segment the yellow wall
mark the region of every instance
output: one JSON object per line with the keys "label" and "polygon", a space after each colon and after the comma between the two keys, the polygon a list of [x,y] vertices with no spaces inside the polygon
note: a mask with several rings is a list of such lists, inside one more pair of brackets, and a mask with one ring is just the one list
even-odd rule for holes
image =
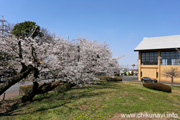
{"label": "yellow wall", "polygon": [[155,68],[142,68],[141,72],[142,70],[142,77],[150,77],[154,79],[157,79],[156,75],[157,69]]}
{"label": "yellow wall", "polygon": [[[180,65],[161,65],[160,68],[161,68],[160,72],[161,74],[160,81],[163,82],[171,82],[171,78],[166,78],[163,74],[164,70],[167,70],[173,68],[171,67],[179,69],[177,70],[180,71]],[[180,83],[180,77],[176,77],[178,78],[174,78],[174,83]]]}

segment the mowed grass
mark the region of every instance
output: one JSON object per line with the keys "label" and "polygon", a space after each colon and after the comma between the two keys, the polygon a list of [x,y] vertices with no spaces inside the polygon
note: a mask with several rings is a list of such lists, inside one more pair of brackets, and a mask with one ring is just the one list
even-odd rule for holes
{"label": "mowed grass", "polygon": [[72,89],[64,93],[56,93],[52,92],[47,94],[41,95],[36,96],[34,102],[25,104],[20,104],[8,115],[0,117],[2,119],[8,119],[27,120],[31,119],[44,120],[84,120],[88,119],[97,120],[97,119],[102,120],[111,118],[115,115],[119,113],[138,113],[142,112],[153,113],[167,113],[167,112],[171,113],[173,112],[179,115],[180,111],[180,87],[178,86],[173,87],[172,93],[168,93],[149,89],[142,86],[142,83],[124,82],[101,82],[100,84],[91,86],[92,87]]}

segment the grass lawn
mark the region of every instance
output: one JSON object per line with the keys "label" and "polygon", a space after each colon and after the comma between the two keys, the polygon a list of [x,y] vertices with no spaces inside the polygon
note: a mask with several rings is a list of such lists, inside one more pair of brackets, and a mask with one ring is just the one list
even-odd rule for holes
{"label": "grass lawn", "polygon": [[107,119],[111,119],[117,116],[121,113],[138,113],[142,112],[152,113],[170,113],[174,112],[180,116],[180,86],[176,86],[172,88],[172,93],[168,93],[149,89],[142,86],[142,83],[124,82],[101,82],[101,84],[92,86],[87,88],[79,89],[72,89],[64,93],[59,93],[59,94],[52,92],[48,94],[40,95],[36,96],[34,102],[30,103],[22,104],[18,104],[13,111],[12,111],[7,115],[1,116],[0,119],[19,119],[17,120],[25,119],[30,120],[28,119],[49,120],[79,120],[84,120],[88,119],[90,120],[103,119],[101,120]]}

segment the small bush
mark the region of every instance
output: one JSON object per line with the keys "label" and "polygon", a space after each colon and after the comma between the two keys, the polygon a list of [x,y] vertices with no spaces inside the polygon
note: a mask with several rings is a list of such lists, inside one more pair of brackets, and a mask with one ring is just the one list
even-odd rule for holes
{"label": "small bush", "polygon": [[143,83],[143,86],[151,89],[162,91],[167,92],[171,92],[171,87],[170,86],[159,83]]}
{"label": "small bush", "polygon": [[114,81],[114,82],[118,81],[122,81],[122,78],[120,77],[115,77],[113,78],[112,78],[108,81]]}
{"label": "small bush", "polygon": [[132,77],[134,74],[133,70],[131,73]]}
{"label": "small bush", "polygon": [[105,80],[109,81],[112,77],[108,76],[99,76],[100,81],[101,80]]}
{"label": "small bush", "polygon": [[33,85],[27,85],[23,86],[20,86],[19,89],[19,95],[26,95],[30,92],[32,91]]}
{"label": "small bush", "polygon": [[111,81],[122,81],[122,78],[120,77],[113,77],[115,78],[108,76],[100,76],[98,77],[102,80]]}

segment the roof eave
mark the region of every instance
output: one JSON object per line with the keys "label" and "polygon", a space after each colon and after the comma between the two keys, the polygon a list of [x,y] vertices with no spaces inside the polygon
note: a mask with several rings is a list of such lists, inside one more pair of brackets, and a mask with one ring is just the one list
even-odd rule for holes
{"label": "roof eave", "polygon": [[150,49],[134,49],[135,53],[137,51],[145,51],[158,50],[162,50],[175,49],[180,49],[180,47],[176,48],[162,48]]}

